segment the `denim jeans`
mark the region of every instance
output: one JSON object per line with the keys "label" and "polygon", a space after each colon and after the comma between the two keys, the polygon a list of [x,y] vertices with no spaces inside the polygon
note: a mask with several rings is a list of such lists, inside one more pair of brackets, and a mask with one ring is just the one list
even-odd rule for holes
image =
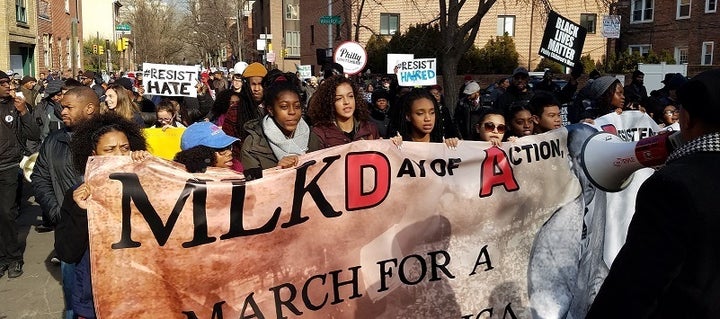
{"label": "denim jeans", "polygon": [[63,290],[63,294],[65,302],[65,318],[74,318],[74,314],[72,308],[72,304],[73,288],[75,285],[75,264],[66,263],[61,261],[62,282]]}

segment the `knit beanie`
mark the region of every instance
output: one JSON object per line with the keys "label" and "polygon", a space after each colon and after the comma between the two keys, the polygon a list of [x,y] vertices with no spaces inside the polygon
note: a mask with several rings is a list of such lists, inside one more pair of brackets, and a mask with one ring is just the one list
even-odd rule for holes
{"label": "knit beanie", "polygon": [[257,77],[263,77],[267,74],[267,70],[262,64],[255,62],[246,67],[242,74],[244,78]]}
{"label": "knit beanie", "polygon": [[8,79],[10,78],[8,74],[5,72],[0,70],[0,79],[6,79],[4,78]]}
{"label": "knit beanie", "polygon": [[601,76],[593,81],[590,85],[590,98],[596,99],[603,95],[610,87],[615,81],[619,81],[615,77],[609,76]]}

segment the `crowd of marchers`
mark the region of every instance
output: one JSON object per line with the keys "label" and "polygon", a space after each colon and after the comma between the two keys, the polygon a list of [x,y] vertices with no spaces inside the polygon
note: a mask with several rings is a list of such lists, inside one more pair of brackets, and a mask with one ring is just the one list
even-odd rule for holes
{"label": "crowd of marchers", "polygon": [[[268,70],[261,63],[253,63],[241,70],[201,72],[196,85],[197,97],[165,97],[144,94],[142,73],[107,78],[90,71],[80,72],[75,79],[41,75],[39,79],[0,71],[0,105],[3,121],[0,148],[1,207],[0,216],[0,276],[19,277],[23,272],[23,253],[17,239],[18,194],[22,191],[22,170],[17,166],[23,157],[37,156],[30,180],[35,198],[43,211],[43,222],[35,227],[39,232],[55,231],[55,260],[61,268],[67,318],[95,318],[91,286],[86,203],[92,191],[82,181],[89,156],[126,155],[139,162],[151,155],[142,130],[146,128],[184,128],[175,160],[192,173],[218,169],[229,169],[243,174],[247,180],[261,178],[263,170],[294,167],[302,154],[360,140],[388,139],[400,147],[403,141],[442,143],[453,149],[463,140],[487,141],[496,146],[520,137],[546,132],[564,126],[563,114],[569,123],[589,122],[608,113],[639,110],[648,114],[661,126],[676,125],[682,108],[677,92],[695,82],[679,74],[667,74],[662,89],[648,93],[643,84],[644,73],[635,70],[630,84],[624,85],[613,76],[590,73],[585,86],[578,88],[578,80],[584,72],[575,69],[567,84],[560,88],[549,71],[540,81],[532,83],[528,71],[520,66],[512,74],[500,79],[485,92],[469,75],[458,92],[444,92],[440,86],[422,87],[400,87],[392,74],[362,79],[345,76],[339,64],[324,65],[320,75],[301,80],[298,73]],[[451,108],[444,103],[446,94],[458,95],[458,104]],[[700,113],[715,115],[720,107],[715,83],[712,112]],[[718,127],[716,115],[707,127]],[[720,255],[715,253],[713,262],[716,266]]]}

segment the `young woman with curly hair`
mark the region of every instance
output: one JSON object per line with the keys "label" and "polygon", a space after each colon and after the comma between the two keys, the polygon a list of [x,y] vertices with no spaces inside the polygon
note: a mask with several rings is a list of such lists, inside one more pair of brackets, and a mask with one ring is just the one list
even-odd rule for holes
{"label": "young woman with curly hair", "polygon": [[[58,225],[55,230],[55,250],[62,261],[75,264],[73,281],[71,307],[76,317],[96,318],[93,301],[89,255],[89,241],[87,211],[87,202],[92,190],[84,183],[67,192],[61,208],[61,217]],[[133,160],[140,161],[151,156],[146,150],[146,142],[140,129],[137,125],[114,113],[104,113],[83,122],[78,127],[73,129],[74,133],[70,146],[74,168],[82,175],[85,171],[89,156],[131,156]]]}
{"label": "young woman with curly hair", "polygon": [[145,123],[140,113],[139,107],[132,100],[133,93],[121,85],[117,84],[110,84],[106,92],[106,100],[101,104],[100,113],[103,114],[112,112],[117,114],[128,120],[137,124],[141,127],[145,127]]}
{"label": "young woman with curly hair", "polygon": [[[349,79],[341,75],[336,75],[326,79],[318,88],[310,102],[308,114],[313,126],[312,132],[319,140],[318,149],[326,148],[344,144],[359,140],[371,140],[380,138],[377,127],[369,119],[369,111],[364,98],[359,92],[358,87]],[[312,146],[309,151],[317,150]]]}

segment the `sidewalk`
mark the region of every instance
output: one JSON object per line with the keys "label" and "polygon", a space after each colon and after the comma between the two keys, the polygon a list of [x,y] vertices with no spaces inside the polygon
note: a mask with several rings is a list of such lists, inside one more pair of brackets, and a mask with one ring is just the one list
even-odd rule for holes
{"label": "sidewalk", "polygon": [[[51,319],[58,319],[63,318],[63,300],[61,282],[60,266],[49,262],[54,243],[54,232],[42,233],[37,233],[31,225],[37,224],[40,213],[39,207],[25,199],[22,204],[20,215],[18,219],[20,238],[25,246],[23,275],[18,278],[9,279],[7,274],[0,279],[0,319],[46,318]],[[31,195],[31,188],[26,184],[26,193]]]}

